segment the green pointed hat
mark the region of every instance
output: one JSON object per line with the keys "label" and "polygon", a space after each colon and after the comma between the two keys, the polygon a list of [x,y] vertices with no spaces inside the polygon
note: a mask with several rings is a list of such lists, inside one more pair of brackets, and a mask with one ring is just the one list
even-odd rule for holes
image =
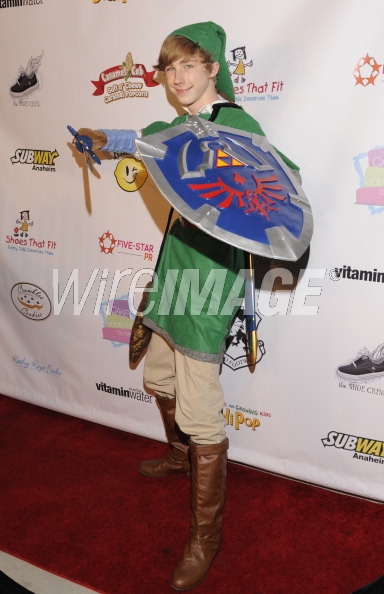
{"label": "green pointed hat", "polygon": [[216,88],[234,102],[235,96],[230,73],[225,56],[226,42],[226,33],[222,27],[213,22],[205,22],[188,25],[180,28],[172,32],[169,36],[181,35],[198,44],[202,49],[211,54],[214,62],[218,62],[220,66],[217,76]]}

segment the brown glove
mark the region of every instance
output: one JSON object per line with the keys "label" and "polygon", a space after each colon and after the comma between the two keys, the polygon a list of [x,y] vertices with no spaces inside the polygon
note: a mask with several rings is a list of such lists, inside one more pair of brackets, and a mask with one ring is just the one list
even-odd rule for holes
{"label": "brown glove", "polygon": [[82,135],[87,136],[92,140],[93,144],[93,150],[99,150],[107,144],[107,138],[105,134],[99,130],[95,130],[87,128],[80,128],[77,135],[82,136]]}

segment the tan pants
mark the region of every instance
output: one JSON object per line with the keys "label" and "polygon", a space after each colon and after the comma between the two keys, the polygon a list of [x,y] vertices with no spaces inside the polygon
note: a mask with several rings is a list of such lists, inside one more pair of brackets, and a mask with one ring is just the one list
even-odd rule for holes
{"label": "tan pants", "polygon": [[221,443],[226,437],[224,428],[225,422],[222,412],[224,401],[224,395],[219,376],[220,372],[220,365],[195,360],[182,354],[171,346],[161,337],[153,332],[145,360],[144,375],[144,382],[146,387],[154,391],[159,397],[176,398],[176,421],[180,428],[185,434],[190,436],[192,441],[197,444],[212,444]]}

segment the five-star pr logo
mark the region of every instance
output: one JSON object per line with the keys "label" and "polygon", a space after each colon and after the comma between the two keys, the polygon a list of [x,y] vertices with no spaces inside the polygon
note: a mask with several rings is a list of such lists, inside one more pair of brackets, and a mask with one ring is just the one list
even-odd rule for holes
{"label": "five-star pr logo", "polygon": [[370,85],[375,85],[376,80],[380,72],[380,69],[382,65],[377,62],[375,58],[367,53],[365,56],[360,58],[357,63],[354,69],[353,73],[355,80],[355,86],[360,85],[366,87]]}
{"label": "five-star pr logo", "polygon": [[111,232],[108,230],[108,231],[103,233],[99,239],[99,245],[102,253],[107,254],[112,254],[114,249],[116,245],[116,240]]}
{"label": "five-star pr logo", "polygon": [[140,256],[141,257],[148,262],[152,262],[154,253],[154,245],[152,244],[140,241],[135,241],[131,239],[116,239],[113,234],[113,233],[108,230],[101,235],[98,239],[99,245],[101,252],[107,255],[113,254],[115,247],[118,254],[120,254]]}

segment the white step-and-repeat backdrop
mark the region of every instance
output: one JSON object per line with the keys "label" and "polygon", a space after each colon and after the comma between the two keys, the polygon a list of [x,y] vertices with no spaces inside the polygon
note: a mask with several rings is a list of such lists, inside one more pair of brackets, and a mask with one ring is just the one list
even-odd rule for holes
{"label": "white step-and-repeat backdrop", "polygon": [[[169,209],[140,165],[129,155],[109,154],[89,172],[66,127],[140,128],[157,119],[171,121],[176,113],[153,72],[161,42],[171,30],[191,22],[213,20],[227,29],[227,57],[233,78],[237,102],[259,120],[270,141],[300,165],[304,188],[313,208],[315,225],[310,250],[296,265],[257,260],[257,281],[259,357],[255,371],[248,368],[244,353],[244,326],[240,315],[234,324],[221,374],[226,396],[224,412],[230,444],[230,458],[259,468],[366,497],[384,500],[383,476],[384,470],[384,325],[382,312],[384,279],[384,129],[380,115],[384,101],[383,0],[244,0],[238,5],[228,0],[213,1],[159,0],[0,0],[0,40],[2,71],[0,91],[1,289],[0,392],[16,398],[162,441],[163,430],[155,401],[142,384],[142,363],[134,370],[127,365],[134,289],[146,285],[157,256]],[[134,65],[129,74],[124,66],[131,57]]]}

